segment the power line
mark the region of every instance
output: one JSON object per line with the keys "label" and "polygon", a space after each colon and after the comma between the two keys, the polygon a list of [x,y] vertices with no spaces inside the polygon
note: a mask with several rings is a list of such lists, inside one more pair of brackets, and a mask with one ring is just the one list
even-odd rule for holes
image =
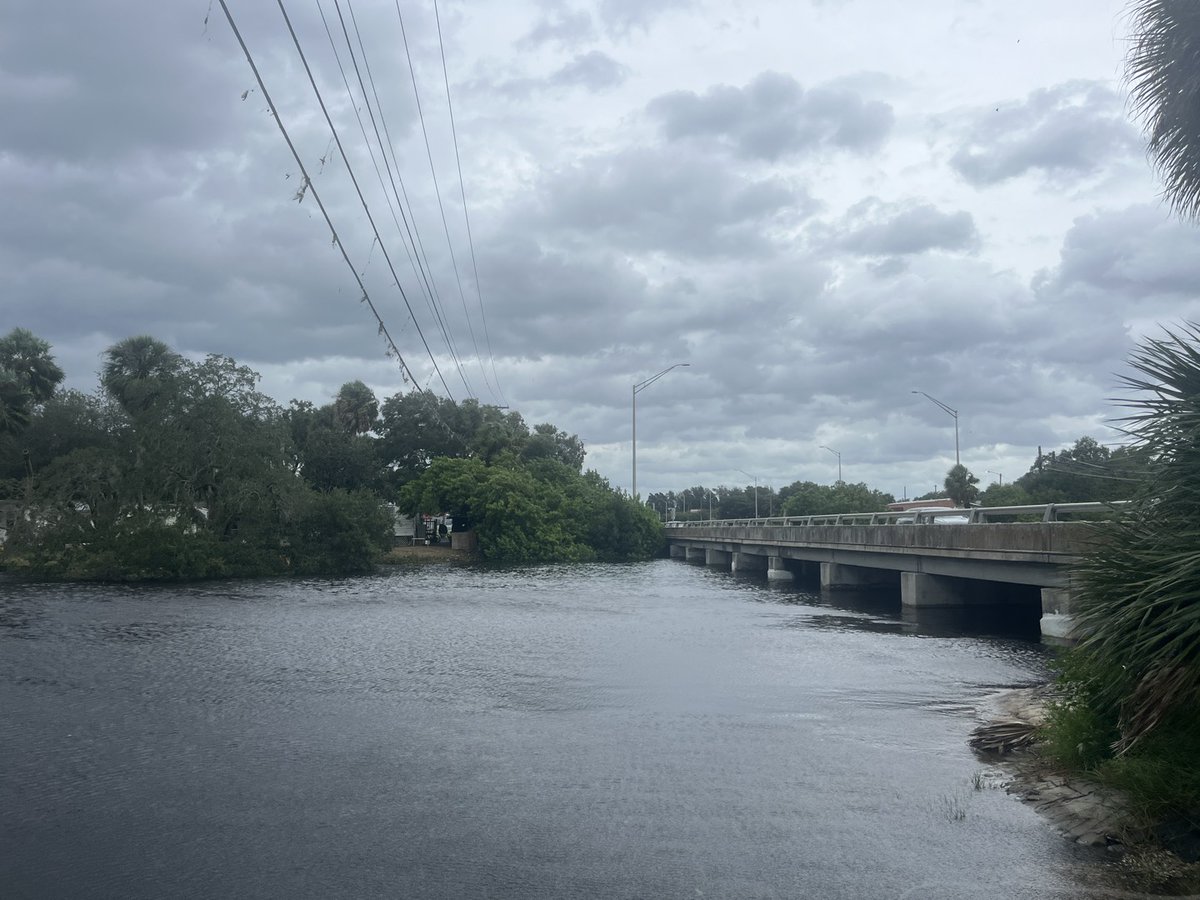
{"label": "power line", "polygon": [[394,355],[400,365],[402,376],[415,386],[417,381],[389,333],[357,270],[351,261],[325,206],[319,195],[266,87],[258,68],[236,24],[225,0],[219,0],[223,12],[255,77],[260,90],[285,141],[302,174],[304,188],[310,190],[332,234],[333,242],[339,249],[345,262],[350,269],[362,293],[362,302],[365,302],[378,323],[378,333],[384,337],[390,355]]}
{"label": "power line", "polygon": [[482,363],[479,347],[465,298],[456,257],[451,239],[447,220],[438,182],[426,125],[418,90],[414,67],[398,0],[396,0],[396,8],[401,28],[402,37],[408,62],[418,114],[421,125],[437,201],[449,252],[451,263],[476,357],[486,384],[494,391]]}
{"label": "power line", "polygon": [[[466,376],[452,338],[447,330],[446,324],[439,306],[430,290],[429,281],[424,268],[420,265],[420,257],[413,258],[417,245],[413,238],[413,231],[409,227],[409,220],[396,188],[396,178],[400,179],[401,189],[404,183],[397,168],[395,178],[393,178],[391,166],[389,166],[386,153],[380,140],[380,147],[384,157],[384,165],[388,172],[388,178],[392,185],[392,192],[400,209],[400,214],[404,221],[404,230],[401,230],[400,222],[396,219],[396,212],[383,181],[383,176],[379,169],[379,164],[368,136],[351,87],[339,54],[337,50],[337,46],[320,2],[317,0],[318,9],[347,93],[365,143],[394,223],[400,236],[411,266],[426,299],[426,303],[439,327],[456,368],[468,394],[473,397],[474,393]],[[355,69],[368,111],[371,116],[377,139],[379,138],[379,132],[374,120],[374,115],[371,111],[370,100],[366,97],[365,88],[362,81],[345,26],[344,20],[341,16],[339,7],[338,13],[342,28]],[[408,243],[404,239],[406,230],[408,234]],[[376,93],[376,102],[378,106],[378,97]],[[409,242],[414,249],[409,249]],[[366,62],[364,50],[364,63]],[[413,224],[415,228],[415,218]]]}
{"label": "power line", "polygon": [[[449,350],[469,395],[475,396],[462,366],[456,344],[448,327],[436,281],[426,255],[412,204],[408,197],[384,112],[383,105],[379,98],[366,49],[363,43],[352,4],[346,0],[360,51],[386,139],[386,148],[376,126],[376,136],[387,168],[387,156],[390,151],[392,164],[388,169],[390,181],[393,167],[397,176],[392,182],[392,188],[403,217],[405,203],[409,209],[409,216],[405,218],[406,230],[411,216],[411,228],[409,234],[424,283],[428,304],[438,322]],[[402,202],[396,191],[396,180],[404,198]],[[353,60],[353,50],[346,35],[348,49]],[[371,108],[363,87],[364,98],[369,112]],[[344,20],[341,20],[339,8],[339,16],[345,33]],[[360,88],[362,86],[361,74],[359,75]]]}
{"label": "power line", "polygon": [[[450,390],[431,350],[400,281],[374,220],[337,131],[327,109],[309,65],[282,0],[277,0],[277,4],[283,17],[298,53],[325,119],[333,135],[356,192],[372,230],[379,241],[380,247],[394,282],[403,300],[420,338],[446,392],[452,397]],[[311,183],[305,173],[305,183],[311,187]],[[227,9],[225,0],[221,0],[223,8]],[[246,50],[248,60],[250,54]],[[276,120],[280,121],[277,113]]]}
{"label": "power line", "polygon": [[495,368],[495,362],[485,316],[481,282],[479,276],[466,196],[456,127],[451,96],[443,39],[437,0],[433,1],[445,87],[448,110],[463,207],[463,211],[478,299],[481,322],[485,336],[493,376],[500,399],[504,399]]}

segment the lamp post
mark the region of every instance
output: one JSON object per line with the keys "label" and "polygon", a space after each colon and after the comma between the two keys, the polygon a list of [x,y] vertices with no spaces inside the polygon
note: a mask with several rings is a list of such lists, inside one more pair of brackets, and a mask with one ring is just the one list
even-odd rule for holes
{"label": "lamp post", "polygon": [[956,465],[960,465],[959,444],[958,415],[958,411],[923,391],[913,389],[910,393],[921,394],[945,412],[954,418],[955,438]]}
{"label": "lamp post", "polygon": [[738,468],[739,472],[753,479],[754,483],[755,511],[755,518],[759,518],[758,495],[758,477]]}
{"label": "lamp post", "polygon": [[636,452],[636,399],[638,394],[671,371],[676,368],[690,366],[690,363],[677,363],[649,378],[632,386],[632,496],[637,501],[637,475]]}
{"label": "lamp post", "polygon": [[997,475],[999,485],[1002,486],[1003,484],[1003,478],[1001,473],[991,470],[986,470],[988,474],[993,474]]}
{"label": "lamp post", "polygon": [[718,501],[721,499],[710,489],[706,489],[709,496],[709,520],[711,523],[714,519],[713,512],[712,501],[715,496]]}
{"label": "lamp post", "polygon": [[820,445],[820,449],[825,449],[833,454],[837,457],[838,467],[838,482],[842,483],[842,476],[841,455],[840,451],[835,450],[825,445]]}

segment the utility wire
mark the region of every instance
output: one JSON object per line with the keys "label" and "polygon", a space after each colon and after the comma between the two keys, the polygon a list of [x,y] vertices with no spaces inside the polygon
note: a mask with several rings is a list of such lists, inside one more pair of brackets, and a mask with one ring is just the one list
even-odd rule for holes
{"label": "utility wire", "polygon": [[[462,366],[456,344],[449,330],[436,280],[424,249],[414,209],[406,190],[384,112],[383,105],[379,98],[368,57],[350,0],[346,0],[358,44],[384,133],[386,145],[375,126],[376,137],[387,167],[387,158],[390,151],[392,164],[388,169],[393,191],[403,216],[406,203],[409,210],[409,216],[405,217],[405,226],[417,257],[429,305],[438,322],[460,375],[470,396],[476,396],[470,385]],[[396,181],[399,181],[399,192],[403,194],[403,202],[396,190]],[[353,60],[353,48],[349,47],[349,39],[347,34],[347,44]],[[391,179],[392,168],[396,174],[395,180]],[[367,99],[368,112],[370,112],[370,103]],[[408,222],[411,216],[411,230]]]}
{"label": "utility wire", "polygon": [[319,195],[266,87],[258,68],[237,26],[225,0],[219,0],[222,10],[257,81],[259,88],[286,143],[302,174],[304,187],[309,189],[331,232],[334,244],[338,247],[346,264],[350,269],[362,293],[362,302],[366,303],[378,324],[378,333],[384,337],[390,355],[394,355],[406,380],[416,386],[417,381],[389,333],[357,270],[351,261],[325,206]]}
{"label": "utility wire", "polygon": [[[374,220],[337,131],[327,109],[309,65],[282,0],[277,0],[277,4],[287,26],[325,119],[332,133],[366,216],[380,247],[395,284],[413,321],[419,336],[446,392],[453,399],[449,388],[414,313]],[[311,185],[305,173],[306,184]],[[226,0],[221,0],[224,9]]]}
{"label": "utility wire", "polygon": [[481,282],[479,276],[466,196],[456,127],[451,96],[445,52],[437,0],[433,1],[434,8],[449,117],[461,194],[464,218],[479,305],[479,310],[493,376],[500,399],[505,400],[500,386],[485,316]]}
{"label": "utility wire", "polygon": [[[379,165],[369,139],[351,87],[343,65],[331,30],[319,0],[317,0],[317,5],[340,72],[365,143],[394,223],[400,236],[411,266],[426,299],[426,303],[439,326],[452,359],[469,396],[475,396],[464,371],[452,338],[447,330],[445,320],[438,305],[429,292],[429,283],[424,270],[421,266],[419,257],[414,258],[414,253],[416,246],[404,207],[397,192],[394,178],[381,142],[381,151],[384,155],[384,164],[388,172],[388,177],[392,185],[392,192],[396,197],[404,223],[404,231],[401,231],[400,223],[396,216],[396,212],[383,181],[383,176],[379,169]],[[366,96],[365,89],[358,68],[357,62],[354,58],[353,49],[349,42],[349,37],[339,9],[338,13],[342,28],[358,78],[377,138],[379,134],[378,127],[375,123],[369,100]],[[404,241],[406,230],[408,234],[408,240],[412,243],[413,249],[409,250],[409,243]],[[399,178],[398,168],[395,177]],[[403,183],[401,178],[401,188]],[[376,103],[378,99],[376,94]]]}
{"label": "utility wire", "polygon": [[469,332],[478,362],[486,383],[491,390],[491,383],[483,366],[478,343],[468,310],[459,270],[451,239],[447,220],[438,182],[427,129],[420,100],[414,67],[398,0],[396,0],[396,7],[401,27],[401,32],[410,71],[418,114],[421,125],[434,188],[452,265]]}

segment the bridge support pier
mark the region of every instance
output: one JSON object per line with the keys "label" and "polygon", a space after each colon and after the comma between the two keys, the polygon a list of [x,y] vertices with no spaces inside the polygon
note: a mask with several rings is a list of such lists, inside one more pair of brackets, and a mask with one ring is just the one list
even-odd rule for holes
{"label": "bridge support pier", "polygon": [[681,545],[675,544],[670,544],[669,549],[670,557],[674,559],[686,559],[686,548]]}
{"label": "bridge support pier", "polygon": [[763,572],[767,567],[767,557],[759,555],[742,552],[732,552],[731,571],[735,573],[740,572]]}
{"label": "bridge support pier", "polygon": [[767,577],[769,581],[784,582],[789,582],[794,580],[794,574],[787,566],[786,561],[781,557],[771,556],[768,560],[768,564]]}
{"label": "bridge support pier", "polygon": [[731,567],[733,552],[714,549],[709,549],[705,551],[705,564],[709,566],[716,566]]}
{"label": "bridge support pier", "polygon": [[821,562],[820,567],[820,581],[822,589],[839,590],[859,590],[894,585],[894,575],[887,570],[833,563]]}
{"label": "bridge support pier", "polygon": [[995,582],[911,572],[901,572],[901,601],[903,606],[916,607],[962,607],[1003,603],[1004,585]]}
{"label": "bridge support pier", "polygon": [[1072,596],[1069,588],[1042,588],[1041,592],[1042,612],[1040,623],[1042,638],[1049,643],[1069,645],[1077,641],[1078,637],[1074,632],[1075,621],[1072,612]]}
{"label": "bridge support pier", "polygon": [[689,562],[704,562],[706,558],[706,552],[704,548],[688,547],[687,546],[685,559]]}

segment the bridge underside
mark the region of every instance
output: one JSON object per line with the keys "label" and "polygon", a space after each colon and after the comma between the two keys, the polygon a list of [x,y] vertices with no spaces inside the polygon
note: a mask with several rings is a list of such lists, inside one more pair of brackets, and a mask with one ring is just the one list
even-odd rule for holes
{"label": "bridge underside", "polygon": [[[1020,585],[1040,589],[1042,604],[1041,630],[1045,640],[1068,641],[1071,632],[1069,559],[1065,553],[1034,547],[1012,551],[994,548],[894,546],[867,548],[860,544],[805,544],[758,540],[736,540],[688,535],[686,539],[671,535],[671,556],[739,572],[765,573],[771,581],[786,581],[798,577],[819,578],[822,590],[858,590],[888,587],[899,589],[902,606],[917,608],[1004,605],[1014,596],[1029,597],[1029,591],[1013,592],[1012,586]],[[960,526],[933,526],[937,530],[933,540],[944,541]],[[889,537],[896,536],[898,544],[908,537],[906,526],[893,526]],[[976,539],[981,526],[961,526],[975,530],[971,539]]]}

